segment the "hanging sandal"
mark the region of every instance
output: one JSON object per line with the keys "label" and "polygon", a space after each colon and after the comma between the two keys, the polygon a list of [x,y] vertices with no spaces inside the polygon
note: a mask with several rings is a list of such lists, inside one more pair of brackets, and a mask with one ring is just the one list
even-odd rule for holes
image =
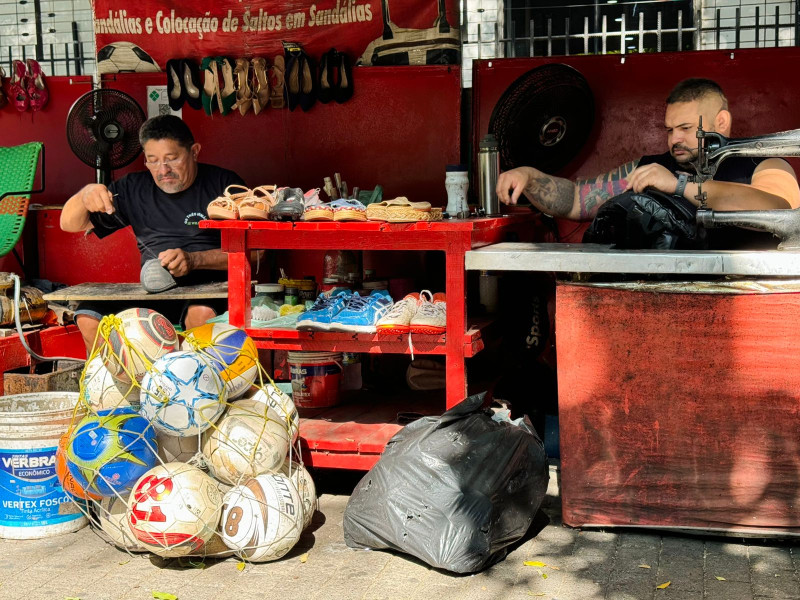
{"label": "hanging sandal", "polygon": [[180,68],[182,72],[182,78],[181,82],[185,99],[191,108],[199,111],[202,107],[202,103],[200,85],[200,74],[196,63],[189,59],[180,60]]}
{"label": "hanging sandal", "polygon": [[46,86],[44,73],[40,65],[36,60],[28,59],[26,62],[28,75],[27,86],[30,107],[32,111],[38,111],[42,110],[49,100],[49,92]]}
{"label": "hanging sandal", "polygon": [[204,79],[202,94],[202,104],[204,111],[207,115],[211,115],[218,102],[219,91],[218,87],[219,81],[216,57],[204,57],[201,63],[201,70],[203,71]]}
{"label": "hanging sandal", "polygon": [[267,76],[267,72],[266,59],[259,57],[252,59],[252,68],[253,74],[252,78],[253,96],[252,104],[254,113],[257,115],[268,106],[270,97],[270,88]]}
{"label": "hanging sandal", "polygon": [[236,102],[233,106],[233,110],[238,109],[243,117],[250,109],[253,103],[253,95],[250,87],[249,76],[250,64],[247,59],[240,58],[236,60],[236,65],[233,72],[236,90]]}
{"label": "hanging sandal", "polygon": [[283,55],[277,55],[274,60],[274,64],[269,70],[269,84],[270,88],[269,97],[271,108],[281,109],[286,106],[285,95],[285,60]]}
{"label": "hanging sandal", "polygon": [[276,185],[266,185],[253,188],[252,193],[237,202],[238,206],[239,218],[243,220],[269,220],[270,209],[275,205],[276,201],[272,193],[276,190]]}
{"label": "hanging sandal", "polygon": [[218,84],[217,84],[219,92],[218,96],[220,112],[224,115],[229,114],[236,103],[236,91],[233,74],[233,67],[230,61],[227,57],[217,57],[216,59],[219,66]]}

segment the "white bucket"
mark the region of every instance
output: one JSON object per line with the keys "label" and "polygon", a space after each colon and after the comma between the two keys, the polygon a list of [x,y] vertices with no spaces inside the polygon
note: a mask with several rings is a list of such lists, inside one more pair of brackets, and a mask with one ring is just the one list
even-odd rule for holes
{"label": "white bucket", "polygon": [[319,408],[335,406],[339,404],[339,392],[343,368],[342,363],[342,354],[338,352],[288,352],[287,362],[290,368],[292,384],[292,398],[297,408]]}
{"label": "white bucket", "polygon": [[10,539],[35,539],[76,531],[86,525],[88,520],[61,486],[56,475],[55,456],[60,437],[68,431],[79,396],[79,392],[44,392],[0,397],[0,537]]}

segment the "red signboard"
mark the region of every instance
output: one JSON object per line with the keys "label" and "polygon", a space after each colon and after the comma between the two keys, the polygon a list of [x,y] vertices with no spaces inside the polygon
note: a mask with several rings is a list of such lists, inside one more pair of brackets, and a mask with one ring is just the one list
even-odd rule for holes
{"label": "red signboard", "polygon": [[200,0],[190,3],[173,0],[93,0],[96,40],[98,51],[117,42],[130,42],[139,47],[163,70],[167,60],[174,58],[196,58],[215,55],[239,57],[263,56],[268,58],[283,53],[281,41],[300,42],[311,57],[318,57],[332,47],[351,56],[355,62],[370,42],[381,37],[386,29],[384,19],[391,9],[391,21],[398,29],[429,29],[437,23],[441,7],[445,8],[447,20],[451,26],[458,27],[458,9],[456,0],[321,0],[314,2],[296,0],[282,1]]}

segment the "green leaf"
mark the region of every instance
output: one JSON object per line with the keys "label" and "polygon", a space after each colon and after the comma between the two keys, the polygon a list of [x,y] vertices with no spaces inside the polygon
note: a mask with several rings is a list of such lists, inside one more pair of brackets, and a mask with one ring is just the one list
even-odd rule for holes
{"label": "green leaf", "polygon": [[152,591],[152,595],[155,600],[178,600],[177,596],[173,594],[164,592]]}
{"label": "green leaf", "polygon": [[523,565],[527,566],[536,567],[544,567],[548,566],[544,563],[539,561],[524,561]]}
{"label": "green leaf", "polygon": [[726,578],[718,576],[715,576],[715,579],[719,581],[726,581]]}

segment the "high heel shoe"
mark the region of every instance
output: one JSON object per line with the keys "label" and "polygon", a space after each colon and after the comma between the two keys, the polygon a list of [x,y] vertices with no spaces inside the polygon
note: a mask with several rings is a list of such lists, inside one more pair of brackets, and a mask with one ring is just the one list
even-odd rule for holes
{"label": "high heel shoe", "polygon": [[12,71],[10,87],[11,102],[20,113],[26,111],[29,105],[29,97],[24,85],[26,77],[26,66],[22,61],[14,60],[12,64]]}
{"label": "high heel shoe", "polygon": [[301,63],[300,69],[301,73],[301,86],[299,104],[305,113],[316,103],[317,97],[317,86],[316,65],[310,57],[303,52],[300,59]]}
{"label": "high heel shoe", "polygon": [[338,69],[338,84],[335,88],[334,97],[337,103],[343,103],[350,99],[353,95],[353,86],[351,62],[348,56],[344,53],[338,51],[337,55]]}
{"label": "high heel shoe", "polygon": [[332,48],[320,58],[319,73],[318,96],[319,101],[326,104],[334,99],[334,90],[336,86],[335,74],[336,62],[336,50]]}
{"label": "high heel shoe", "polygon": [[252,65],[253,75],[252,79],[253,85],[253,110],[256,115],[262,110],[268,106],[270,95],[270,87],[267,78],[267,74],[266,59],[259,57],[252,59]]}
{"label": "high heel shoe", "polygon": [[200,77],[197,65],[193,60],[187,59],[181,60],[181,67],[182,77],[181,82],[185,99],[191,108],[198,110],[202,108],[202,103],[200,87]]}
{"label": "high heel shoe", "polygon": [[300,104],[301,82],[301,69],[300,54],[287,51],[286,76],[285,95],[289,110],[292,111]]}
{"label": "high heel shoe", "polygon": [[204,79],[202,94],[202,104],[204,111],[207,115],[211,115],[218,102],[219,92],[219,81],[216,57],[204,57],[201,63],[201,69],[203,73]]}
{"label": "high heel shoe", "polygon": [[0,110],[7,105],[8,99],[3,89],[2,83],[2,79],[6,77],[6,74],[1,65],[0,68]]}
{"label": "high heel shoe", "polygon": [[236,65],[233,72],[234,77],[236,101],[232,108],[238,110],[243,117],[253,105],[253,95],[250,87],[249,76],[250,64],[248,59],[240,58],[236,60]]}
{"label": "high heel shoe", "polygon": [[181,109],[185,101],[180,78],[181,66],[180,61],[176,59],[170,59],[166,63],[168,103],[171,110],[176,111]]}
{"label": "high heel shoe", "polygon": [[219,91],[219,105],[222,115],[226,115],[230,113],[236,102],[236,90],[233,75],[233,67],[230,60],[226,57],[217,57],[217,61],[219,68],[219,77],[218,81]]}
{"label": "high heel shoe", "polygon": [[46,86],[44,73],[39,63],[35,60],[28,58],[26,62],[28,75],[27,88],[30,106],[33,112],[42,110],[49,100],[49,92]]}
{"label": "high heel shoe", "polygon": [[269,98],[271,107],[277,109],[285,108],[286,104],[285,95],[286,88],[285,81],[285,76],[286,64],[283,54],[275,56],[273,65],[269,70],[269,77],[270,91]]}

